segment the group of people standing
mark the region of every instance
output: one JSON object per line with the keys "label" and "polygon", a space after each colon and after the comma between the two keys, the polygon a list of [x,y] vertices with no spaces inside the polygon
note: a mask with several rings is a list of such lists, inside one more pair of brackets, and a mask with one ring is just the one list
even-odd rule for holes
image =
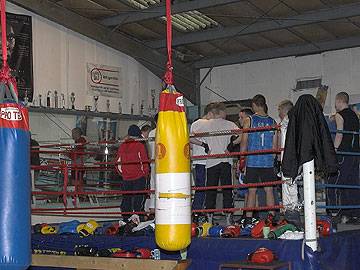
{"label": "group of people standing", "polygon": [[[200,139],[191,138],[190,141],[193,146],[193,155],[203,155],[207,153],[216,154],[222,154],[231,152],[235,149],[239,152],[269,150],[274,150],[274,153],[247,156],[244,166],[243,161],[240,170],[245,171],[245,176],[244,183],[259,183],[277,180],[274,169],[275,150],[278,148],[278,143],[276,130],[270,128],[276,125],[276,121],[267,114],[268,108],[264,95],[255,95],[252,100],[252,108],[244,109],[239,112],[239,121],[242,128],[258,128],[269,127],[269,129],[258,132],[245,133],[241,133],[234,137],[232,134],[216,136],[205,136]],[[195,186],[201,186],[231,185],[233,183],[232,179],[232,166],[234,161],[234,157],[230,156],[225,158],[209,158],[205,160],[194,160],[195,168]],[[196,121],[191,125],[190,133],[214,132],[228,130],[235,130],[240,128],[233,122],[226,120],[226,106],[222,103],[211,103],[206,106],[203,118]],[[193,204],[193,209],[215,209],[217,190],[212,189],[205,192],[196,192]],[[223,208],[234,208],[233,193],[233,189],[223,189]],[[245,206],[250,208],[255,207],[257,188],[253,187],[248,189]],[[264,187],[266,205],[274,205],[274,191],[272,186]],[[253,211],[246,211],[245,222],[252,222]],[[229,224],[233,223],[231,210],[226,216],[226,222]],[[211,223],[213,215],[209,214],[208,219]]]}
{"label": "group of people standing", "polygon": [[[228,133],[218,136],[191,137],[190,141],[192,150],[195,187],[206,187],[233,184],[233,164],[236,157],[230,155],[217,158],[209,157],[205,159],[200,157],[209,154],[222,154],[232,152],[240,152],[268,150],[273,150],[273,153],[245,156],[240,158],[238,170],[244,175],[243,181],[245,184],[275,181],[279,179],[277,164],[281,163],[281,156],[278,150],[284,146],[284,139],[281,141],[281,133],[285,133],[289,119],[288,114],[294,106],[290,100],[283,100],[278,106],[281,129],[271,128],[276,126],[276,121],[268,115],[268,107],[265,97],[259,94],[252,98],[251,108],[242,109],[239,113],[239,118],[240,128],[258,128],[269,127],[268,129],[255,132],[242,132],[235,135]],[[150,127],[141,129],[134,124],[129,127],[127,139],[119,147],[117,161],[121,163],[117,165],[118,171],[122,176],[125,190],[142,190],[155,187],[155,164],[149,160],[154,158],[155,146],[154,138],[156,129],[151,130]],[[190,134],[213,132],[228,130],[238,130],[239,126],[233,122],[226,120],[226,107],[224,103],[210,103],[205,107],[203,117],[192,123],[190,129]],[[336,97],[335,106],[337,112],[335,116],[336,130],[354,131],[359,133],[359,120],[356,115],[349,107],[349,95],[342,91]],[[326,181],[330,183],[359,185],[359,167],[358,156],[339,155],[339,170],[337,176],[330,176]],[[274,206],[278,201],[272,185],[260,188],[252,187],[248,188],[245,200],[245,207],[252,208],[258,205],[263,206]],[[359,134],[336,133],[334,144],[336,150],[344,152],[359,152]],[[218,190],[214,189],[203,191],[196,191],[194,197],[192,205],[192,209],[215,209]],[[357,204],[358,191],[328,189],[327,202],[332,205],[345,204]],[[144,210],[145,194],[123,195],[121,207],[123,212],[136,212]],[[296,184],[283,191],[283,203],[298,203]],[[223,197],[223,208],[234,208],[233,189],[225,187],[222,191]],[[359,215],[360,210],[350,210],[341,212],[349,219],[356,219]],[[246,211],[242,223],[252,223],[253,211]],[[148,200],[148,209],[153,213],[155,206],[155,199],[153,193]],[[233,223],[232,211],[226,213],[226,222],[229,224]],[[149,138],[148,142],[136,140],[139,138]],[[208,213],[207,218],[211,223],[213,215]],[[275,211],[269,211],[269,215],[275,215]],[[131,160],[130,165],[125,162]]]}
{"label": "group of people standing", "polygon": [[[278,108],[281,129],[277,131],[276,129],[257,132],[241,133],[236,137],[230,135],[216,136],[206,136],[200,139],[191,139],[194,156],[232,152],[233,146],[240,145],[235,152],[259,151],[273,149],[275,153],[269,154],[252,155],[241,157],[239,163],[239,170],[244,174],[243,183],[247,184],[274,181],[280,178],[282,174],[278,174],[282,156],[277,150],[284,147],[285,139],[281,140],[281,133],[286,138],[286,131],[289,120],[289,115],[294,105],[290,100],[285,100],[279,103]],[[339,169],[336,175],[328,175],[324,182],[332,184],[360,185],[359,174],[359,161],[358,156],[348,154],[359,152],[359,119],[349,106],[349,95],[343,91],[336,95],[335,104],[336,113],[334,119],[334,129],[340,132],[331,131],[335,134],[334,141],[334,146],[338,153],[338,165]],[[196,186],[232,185],[232,169],[233,157],[224,159],[206,159],[193,161],[195,172],[194,178]],[[205,108],[203,117],[193,123],[190,130],[192,134],[206,132],[212,132],[237,129],[239,127],[226,119],[225,105],[221,103],[210,103]],[[271,127],[277,124],[275,120],[268,115],[268,108],[265,97],[261,95],[257,95],[252,98],[251,108],[243,109],[239,112],[239,118],[240,128],[250,128]],[[271,185],[259,188],[248,188],[245,197],[245,207],[250,208],[257,206],[272,206],[278,203],[277,192]],[[357,189],[340,189],[328,188],[327,193],[327,204],[335,206],[344,205],[360,205],[360,197]],[[285,217],[299,221],[299,211],[295,207],[300,205],[297,185],[292,181],[291,185],[282,185],[282,204],[291,206],[286,208]],[[193,209],[216,209],[216,200],[217,190],[209,190],[205,192],[196,191],[193,203]],[[360,209],[355,207],[354,209],[344,210],[328,211],[330,215],[335,215],[343,222],[360,222]],[[223,189],[223,208],[233,208],[233,194],[232,189]],[[253,211],[246,211],[242,221],[245,226],[252,223]],[[228,225],[233,222],[230,212],[225,214]],[[212,221],[212,214],[208,214],[208,220]],[[275,215],[274,211],[269,211],[269,215]]]}

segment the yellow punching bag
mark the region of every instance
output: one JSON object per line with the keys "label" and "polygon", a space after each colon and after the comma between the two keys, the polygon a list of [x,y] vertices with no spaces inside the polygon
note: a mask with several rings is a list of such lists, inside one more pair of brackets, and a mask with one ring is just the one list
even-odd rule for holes
{"label": "yellow punching bag", "polygon": [[173,251],[177,251],[185,248],[191,243],[191,200],[190,159],[189,136],[182,95],[174,89],[166,89],[161,93],[160,98],[158,120],[156,132],[156,187],[155,191],[156,201],[156,205],[155,236],[157,245],[164,250]]}

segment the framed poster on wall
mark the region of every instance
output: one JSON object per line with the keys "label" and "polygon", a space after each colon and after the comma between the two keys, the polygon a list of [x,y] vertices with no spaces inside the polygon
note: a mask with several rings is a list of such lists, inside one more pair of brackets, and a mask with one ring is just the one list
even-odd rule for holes
{"label": "framed poster on wall", "polygon": [[117,121],[112,120],[103,118],[103,119],[97,121],[98,140],[101,141],[112,141],[116,140],[117,136]]}
{"label": "framed poster on wall", "polygon": [[122,97],[121,86],[122,79],[121,76],[121,71],[120,67],[117,67],[87,63],[87,78],[88,94],[95,96],[103,96],[120,98]]}
{"label": "framed poster on wall", "polygon": [[[7,25],[7,47],[8,63],[12,71],[12,75],[16,78],[20,101],[23,100],[26,95],[31,103],[33,97],[33,70],[32,47],[32,20],[31,16],[10,13],[6,13]],[[0,55],[1,61],[0,65],[2,65],[2,55]]]}

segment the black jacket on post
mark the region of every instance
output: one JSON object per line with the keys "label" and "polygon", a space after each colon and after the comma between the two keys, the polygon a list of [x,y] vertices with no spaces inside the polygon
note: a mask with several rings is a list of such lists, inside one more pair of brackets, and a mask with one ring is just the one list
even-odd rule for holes
{"label": "black jacket on post", "polygon": [[294,178],[298,175],[299,167],[305,163],[314,159],[316,171],[319,171],[326,175],[336,173],[338,168],[335,150],[329,129],[326,122],[321,105],[313,96],[308,94],[300,96],[294,107],[288,114],[289,122],[287,130],[285,146],[282,164],[282,171],[285,177],[289,177]]}

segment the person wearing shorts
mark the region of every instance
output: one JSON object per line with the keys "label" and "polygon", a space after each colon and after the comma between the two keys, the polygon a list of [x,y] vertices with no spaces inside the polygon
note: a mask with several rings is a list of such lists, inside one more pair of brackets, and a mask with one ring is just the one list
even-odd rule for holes
{"label": "person wearing shorts", "polygon": [[[244,182],[247,184],[254,183],[262,183],[276,180],[276,177],[274,171],[274,154],[259,154],[257,155],[251,155],[247,156]],[[268,130],[270,131],[265,131],[245,133],[242,135],[241,146],[241,151],[256,151],[273,149],[277,147],[277,137],[274,130]],[[252,107],[254,114],[244,121],[244,128],[256,128],[276,125],[276,121],[267,114],[267,106],[265,98],[263,95],[256,95],[252,100]],[[256,207],[256,197],[257,187],[249,188],[248,197],[246,207]],[[264,188],[266,196],[266,206],[270,206],[274,205],[274,195],[272,186],[265,186]],[[250,222],[253,215],[253,211],[246,211],[246,222]],[[270,213],[274,215],[276,213],[272,212]]]}

